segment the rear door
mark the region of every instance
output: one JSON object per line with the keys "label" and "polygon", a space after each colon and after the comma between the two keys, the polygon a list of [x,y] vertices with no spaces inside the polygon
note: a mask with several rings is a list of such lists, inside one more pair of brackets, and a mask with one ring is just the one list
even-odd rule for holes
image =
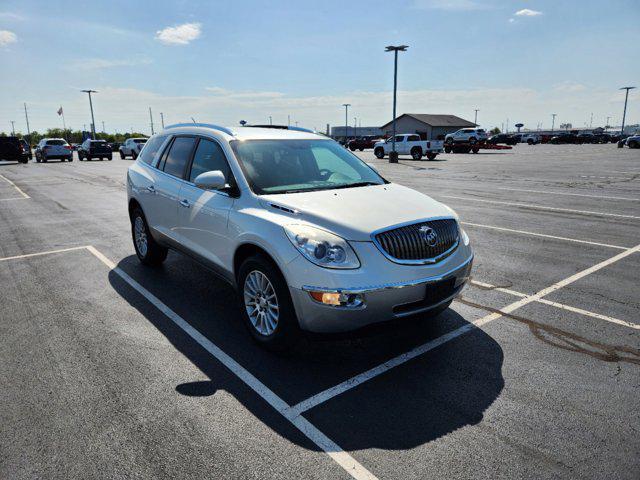
{"label": "rear door", "polygon": [[198,188],[194,183],[198,175],[210,171],[221,170],[230,185],[236,185],[224,153],[221,147],[215,140],[200,138],[195,150],[191,167],[180,191],[180,199],[178,203],[178,222],[177,237],[179,242],[191,251],[215,266],[223,268],[228,265],[233,251],[227,226],[230,209],[235,201],[226,191],[211,191]]}
{"label": "rear door", "polygon": [[176,136],[164,152],[158,163],[157,170],[154,171],[155,179],[154,183],[149,186],[152,197],[145,205],[145,214],[149,223],[152,228],[168,238],[175,240],[177,236],[178,219],[177,213],[180,190],[185,182],[186,171],[197,139],[192,136]]}

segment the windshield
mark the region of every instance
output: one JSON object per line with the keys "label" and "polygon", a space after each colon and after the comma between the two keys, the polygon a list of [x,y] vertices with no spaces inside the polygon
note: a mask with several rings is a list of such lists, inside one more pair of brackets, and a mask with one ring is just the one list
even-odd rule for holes
{"label": "windshield", "polygon": [[388,183],[365,163],[332,140],[248,140],[230,142],[236,156],[253,191],[258,194],[272,194],[289,193],[382,184]]}
{"label": "windshield", "polygon": [[146,143],[147,139],[133,139],[134,143],[138,144],[142,144]]}
{"label": "windshield", "polygon": [[66,141],[64,140],[48,140],[45,145],[58,146],[66,145]]}

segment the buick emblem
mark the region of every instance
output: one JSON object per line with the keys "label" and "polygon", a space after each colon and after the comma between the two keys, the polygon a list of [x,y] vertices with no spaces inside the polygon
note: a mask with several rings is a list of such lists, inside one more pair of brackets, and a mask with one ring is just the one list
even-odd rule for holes
{"label": "buick emblem", "polygon": [[428,226],[421,226],[418,231],[421,239],[431,247],[434,247],[437,243],[438,238],[436,233],[434,229]]}

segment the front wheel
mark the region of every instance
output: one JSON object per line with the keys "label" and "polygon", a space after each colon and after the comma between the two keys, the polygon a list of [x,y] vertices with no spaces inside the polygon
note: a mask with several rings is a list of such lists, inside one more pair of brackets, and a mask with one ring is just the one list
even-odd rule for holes
{"label": "front wheel", "polygon": [[640,148],[640,144],[638,142],[634,141],[633,141],[628,144],[629,149],[630,148],[633,149]]}
{"label": "front wheel", "polygon": [[377,148],[376,148],[374,152],[375,156],[379,159],[383,159],[385,155],[384,150],[383,148],[379,147]]}
{"label": "front wheel", "polygon": [[166,258],[168,253],[167,248],[160,245],[154,240],[151,234],[143,212],[137,207],[132,214],[131,218],[132,232],[132,237],[136,254],[142,264],[149,266],[158,266],[162,264]]}
{"label": "front wheel", "polygon": [[414,160],[421,160],[423,155],[422,156],[422,152],[421,148],[417,147],[415,147],[411,149],[411,155]]}
{"label": "front wheel", "polygon": [[527,144],[531,146],[531,145],[535,144],[534,143],[532,139],[528,139],[527,142]]}
{"label": "front wheel", "polygon": [[436,159],[437,153],[427,153],[427,155],[426,156],[429,161],[432,161]]}
{"label": "front wheel", "polygon": [[138,156],[136,152],[134,150],[132,153],[132,159],[135,160],[136,160]]}
{"label": "front wheel", "polygon": [[278,351],[285,350],[293,346],[300,333],[299,326],[286,281],[277,266],[267,257],[263,255],[255,255],[245,260],[239,268],[237,281],[239,295],[242,306],[242,314],[245,325],[256,342],[269,350]]}

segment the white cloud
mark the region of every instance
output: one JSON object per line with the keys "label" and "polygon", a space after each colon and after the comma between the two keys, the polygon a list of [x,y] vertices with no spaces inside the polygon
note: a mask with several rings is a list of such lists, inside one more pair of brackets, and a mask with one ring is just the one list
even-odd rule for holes
{"label": "white cloud", "polygon": [[172,27],[167,27],[161,30],[157,31],[155,39],[164,44],[171,45],[185,45],[200,37],[201,33],[201,23],[186,23]]}
{"label": "white cloud", "polygon": [[17,38],[16,34],[10,31],[6,30],[0,30],[0,47],[4,47],[12,43],[13,43],[17,42]]}
{"label": "white cloud", "polygon": [[543,14],[541,11],[539,11],[528,9],[523,9],[518,11],[514,14],[517,16],[524,16],[528,17],[539,16]]}
{"label": "white cloud", "polygon": [[233,91],[219,87],[206,87],[205,89],[214,96],[222,96],[234,99],[252,99],[256,100],[265,99],[271,99],[284,97],[284,94],[280,92],[262,91]]}
{"label": "white cloud", "polygon": [[446,10],[449,11],[480,10],[490,8],[485,4],[475,0],[413,0],[413,8],[424,9]]}
{"label": "white cloud", "polygon": [[568,93],[572,93],[581,92],[587,90],[587,88],[585,85],[572,81],[565,81],[554,85],[553,88],[556,91]]}
{"label": "white cloud", "polygon": [[515,21],[515,19],[513,18],[509,18],[508,22],[510,23],[514,23]]}

